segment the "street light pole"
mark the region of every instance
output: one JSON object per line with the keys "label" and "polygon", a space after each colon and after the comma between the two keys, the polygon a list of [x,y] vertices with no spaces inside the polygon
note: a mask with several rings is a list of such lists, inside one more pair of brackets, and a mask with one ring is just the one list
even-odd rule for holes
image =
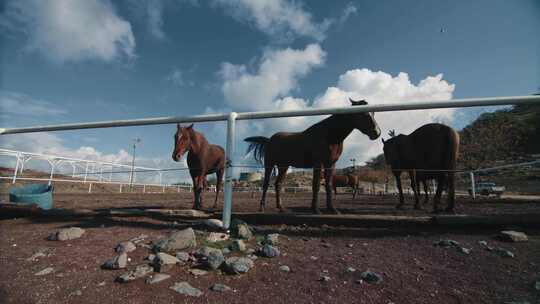
{"label": "street light pole", "polygon": [[133,139],[133,153],[131,167],[129,182],[130,186],[130,190],[132,190],[133,186],[134,169],[135,165],[135,159],[136,145],[141,142],[141,139],[137,137]]}

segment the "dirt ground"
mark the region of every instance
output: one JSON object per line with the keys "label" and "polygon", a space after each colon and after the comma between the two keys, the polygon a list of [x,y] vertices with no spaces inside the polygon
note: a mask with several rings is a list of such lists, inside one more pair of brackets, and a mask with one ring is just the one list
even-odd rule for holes
{"label": "dirt ground", "polygon": [[[114,248],[119,242],[144,234],[148,235],[147,243],[185,225],[136,217],[69,220],[12,219],[0,221],[0,303],[170,303],[174,302],[193,303],[421,303],[503,303],[511,301],[526,301],[540,304],[540,291],[535,290],[533,284],[540,279],[540,229],[513,227],[528,234],[530,241],[523,243],[504,243],[493,238],[500,229],[488,230],[416,228],[364,229],[293,226],[255,226],[258,235],[277,231],[281,236],[280,243],[281,256],[272,259],[260,258],[255,261],[255,267],[246,274],[234,276],[215,272],[199,277],[188,274],[186,266],[177,266],[169,272],[172,278],[154,285],[147,285],[143,279],[125,284],[115,283],[115,279],[123,270],[110,271],[99,269],[102,263],[114,256]],[[55,207],[96,209],[105,208],[191,208],[191,193],[176,194],[55,194]],[[349,194],[338,195],[336,206],[344,213],[370,214],[425,215],[431,211],[414,211],[409,197],[406,210],[394,210],[395,197],[362,196],[353,201]],[[459,198],[457,213],[472,214],[527,213],[540,211],[540,203],[535,201],[481,199],[474,201]],[[82,238],[64,242],[47,241],[46,236],[57,228],[75,226],[87,229]],[[286,194],[284,202],[291,212],[308,212],[310,204],[310,194]],[[253,197],[248,193],[235,193],[234,211],[256,211],[258,207],[258,196]],[[184,280],[203,291],[201,298],[191,298],[176,293],[168,287]],[[455,248],[436,247],[432,243],[442,239],[451,239],[472,250],[469,255],[458,252]],[[358,283],[361,271],[370,270],[382,275],[384,281],[379,284]],[[503,248],[515,253],[515,258],[505,258],[483,248],[478,241],[486,241],[490,246]],[[149,253],[148,249],[139,247],[130,256],[129,266],[140,264]],[[211,292],[208,288],[215,283],[223,283],[234,289],[230,292],[222,293]],[[27,260],[36,250],[48,248],[49,256],[32,261]],[[54,273],[43,276],[33,275],[47,267],[54,267]],[[279,265],[288,265],[292,271],[287,274],[279,271]],[[273,212],[275,204],[272,194],[268,202],[268,211]],[[327,282],[318,281],[322,274],[332,278]],[[207,194],[205,205],[211,206],[211,194]],[[250,241],[249,248],[256,248],[255,241]],[[351,266],[357,270],[351,273],[345,270]]]}

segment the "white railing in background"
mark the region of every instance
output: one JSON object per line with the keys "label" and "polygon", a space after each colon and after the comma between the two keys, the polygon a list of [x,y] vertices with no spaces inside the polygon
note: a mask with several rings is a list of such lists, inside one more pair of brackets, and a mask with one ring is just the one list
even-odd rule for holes
{"label": "white railing in background", "polygon": [[151,125],[196,122],[227,121],[226,168],[224,190],[225,199],[224,203],[223,222],[224,228],[228,229],[230,223],[232,203],[232,196],[233,154],[235,139],[235,120],[242,120],[304,116],[309,116],[352,113],[397,111],[448,108],[528,104],[535,103],[540,104],[540,96],[514,96],[508,97],[476,98],[442,101],[429,101],[389,104],[370,105],[338,108],[311,109],[284,111],[271,111],[218,114],[203,115],[183,117],[163,117],[127,120],[121,120],[81,123],[17,128],[10,128],[0,129],[0,135],[22,133],[99,128]]}
{"label": "white railing in background", "polygon": [[[55,155],[26,152],[0,148],[0,156],[12,157],[16,158],[16,164],[12,176],[0,176],[0,179],[9,180],[14,184],[17,180],[40,181],[47,181],[49,185],[53,182],[84,183],[88,183],[88,192],[91,193],[92,189],[92,184],[113,184],[119,186],[119,192],[122,192],[123,186],[142,186],[145,194],[147,186],[158,187],[162,187],[162,192],[165,192],[165,188],[177,188],[177,190],[188,188],[191,190],[191,186],[185,186],[165,184],[162,177],[163,173],[161,169],[138,166],[134,166],[104,161],[81,159]],[[22,176],[26,163],[33,159],[39,159],[47,161],[50,167],[49,178],[23,177]],[[59,179],[54,177],[54,173],[58,173],[57,168],[63,164],[69,164],[72,168],[71,179]],[[133,172],[133,179],[131,183],[129,181],[113,180],[114,168],[128,170],[127,173]],[[153,173],[157,175],[158,183],[152,183],[136,182],[136,173],[140,172]],[[109,170],[104,172],[104,169]]]}

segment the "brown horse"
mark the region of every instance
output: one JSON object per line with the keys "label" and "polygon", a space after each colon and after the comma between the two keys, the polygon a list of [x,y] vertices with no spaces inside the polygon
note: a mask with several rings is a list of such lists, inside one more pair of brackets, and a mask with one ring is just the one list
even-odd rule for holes
{"label": "brown horse", "polygon": [[348,174],[344,175],[333,175],[332,178],[332,184],[335,195],[337,196],[337,187],[351,187],[353,190],[353,199],[354,199],[358,191],[359,185],[359,180],[357,176],[351,174]]}
{"label": "brown horse", "polygon": [[459,148],[459,136],[457,132],[446,125],[435,123],[424,125],[413,132],[409,135],[398,135],[386,141],[383,138],[385,161],[390,165],[395,176],[399,194],[399,203],[395,208],[402,208],[404,203],[403,194],[401,184],[401,171],[408,171],[411,181],[411,187],[413,190],[415,198],[415,209],[421,209],[418,196],[420,180],[424,183],[424,188],[427,201],[427,180],[432,179],[437,179],[437,188],[434,200],[434,212],[440,212],[439,205],[442,192],[447,187],[448,197],[448,203],[446,211],[453,211],[455,198],[455,172]]}
{"label": "brown horse", "polygon": [[225,157],[223,148],[217,145],[211,145],[202,134],[193,129],[193,124],[187,127],[183,127],[177,124],[177,130],[174,136],[174,149],[172,155],[173,160],[178,162],[184,153],[188,150],[187,162],[193,182],[194,200],[194,209],[202,209],[203,203],[202,192],[207,186],[206,175],[216,173],[216,195],[213,208],[217,208],[218,197],[222,184],[222,179],[224,171]]}
{"label": "brown horse", "polygon": [[[312,196],[312,212],[320,213],[318,206],[318,194],[320,186],[321,171],[324,169],[327,209],[332,212],[338,213],[332,203],[332,183],[331,178],[334,172],[335,165],[343,150],[343,141],[354,129],[358,129],[373,140],[380,136],[380,130],[374,118],[374,113],[366,113],[342,114],[333,115],[313,125],[302,132],[295,133],[285,132],[278,132],[269,138],[260,136],[246,138],[245,141],[250,143],[247,153],[253,150],[255,159],[261,163],[264,157],[265,174],[263,184],[263,191],[260,204],[260,210],[264,211],[266,203],[266,194],[274,167],[278,167],[278,175],[275,182],[276,200],[276,207],[283,212],[280,195],[281,184],[285,177],[289,166],[300,168],[313,168]],[[352,106],[368,104],[364,101],[351,101]]]}

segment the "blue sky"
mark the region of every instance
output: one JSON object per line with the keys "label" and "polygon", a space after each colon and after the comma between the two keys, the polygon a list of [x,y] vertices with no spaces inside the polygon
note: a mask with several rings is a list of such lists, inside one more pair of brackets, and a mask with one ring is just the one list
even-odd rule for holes
{"label": "blue sky", "polygon": [[[373,103],[532,94],[540,85],[540,2],[535,0],[437,1],[420,0],[364,1],[214,0],[210,1],[182,0],[53,0],[3,0],[0,19],[0,128],[73,122],[178,115],[193,115],[211,112],[302,108],[346,105],[346,97],[364,98]],[[173,126],[154,126],[7,136],[0,138],[0,147],[119,161],[128,161],[130,139],[137,136],[143,139],[138,153],[142,164],[162,167],[179,166],[171,161]],[[487,108],[380,114],[376,116],[383,131],[394,129],[407,133],[427,122],[442,121],[460,129]],[[320,118],[300,118],[239,123],[239,136],[268,135],[280,130],[300,130]],[[364,161],[381,152],[380,143],[372,142],[356,131],[346,142],[345,161],[352,157]],[[224,124],[197,124],[196,129],[204,131],[211,142],[224,145]],[[236,150],[242,152],[246,147],[239,142]]]}

